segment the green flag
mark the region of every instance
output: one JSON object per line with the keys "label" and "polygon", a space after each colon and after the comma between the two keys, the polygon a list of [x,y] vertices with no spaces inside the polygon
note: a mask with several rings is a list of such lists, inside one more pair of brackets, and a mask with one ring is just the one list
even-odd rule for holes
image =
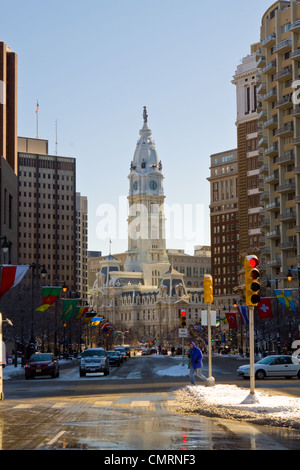
{"label": "green flag", "polygon": [[55,302],[61,291],[61,287],[43,287],[42,290],[42,302],[41,306],[36,309],[36,311],[45,311]]}
{"label": "green flag", "polygon": [[71,319],[74,313],[75,315],[76,311],[76,307],[79,301],[79,299],[64,299],[63,302],[63,311],[61,319]]}

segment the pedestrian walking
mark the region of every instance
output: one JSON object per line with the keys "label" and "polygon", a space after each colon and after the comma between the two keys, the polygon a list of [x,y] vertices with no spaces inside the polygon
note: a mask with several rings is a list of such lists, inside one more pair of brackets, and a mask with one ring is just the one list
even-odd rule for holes
{"label": "pedestrian walking", "polygon": [[201,369],[203,367],[203,363],[202,361],[203,355],[200,349],[196,347],[195,343],[194,342],[190,342],[189,359],[189,367],[190,371],[189,375],[190,379],[192,385],[195,385],[195,376],[196,376],[201,379],[201,380],[206,381],[207,378],[202,374]]}

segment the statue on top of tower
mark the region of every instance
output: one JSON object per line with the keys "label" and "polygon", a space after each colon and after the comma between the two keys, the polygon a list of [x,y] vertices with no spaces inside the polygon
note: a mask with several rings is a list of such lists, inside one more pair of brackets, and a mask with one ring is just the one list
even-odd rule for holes
{"label": "statue on top of tower", "polygon": [[144,123],[147,123],[148,122],[148,118],[147,109],[145,105],[144,108],[143,115]]}

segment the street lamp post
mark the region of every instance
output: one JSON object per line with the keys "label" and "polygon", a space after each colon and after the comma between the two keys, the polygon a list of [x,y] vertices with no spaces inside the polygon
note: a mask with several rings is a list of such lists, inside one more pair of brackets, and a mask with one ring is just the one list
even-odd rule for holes
{"label": "street lamp post", "polygon": [[[58,327],[58,298],[57,301],[55,303],[55,322],[54,341],[54,354],[57,358],[58,354],[58,349],[57,345],[58,341],[57,331]],[[62,289],[64,293],[65,292],[67,291],[67,287],[65,283],[65,281],[59,281],[57,278],[55,281],[55,286],[59,286],[59,284],[62,284],[63,285]]]}
{"label": "street lamp post", "polygon": [[1,310],[0,312],[0,400],[3,400],[4,398],[3,387],[3,367],[4,363],[3,352],[4,348],[3,347],[2,328],[3,321],[4,322],[6,322],[12,326],[13,326],[12,322],[9,319],[3,320]]}
{"label": "street lamp post", "polygon": [[31,335],[29,345],[28,358],[34,352],[35,348],[35,331],[34,310],[34,281],[36,276],[35,275],[37,271],[42,267],[41,276],[44,279],[46,276],[47,272],[45,268],[45,265],[41,265],[36,263],[32,263],[29,267],[30,267],[32,271],[31,282]]}

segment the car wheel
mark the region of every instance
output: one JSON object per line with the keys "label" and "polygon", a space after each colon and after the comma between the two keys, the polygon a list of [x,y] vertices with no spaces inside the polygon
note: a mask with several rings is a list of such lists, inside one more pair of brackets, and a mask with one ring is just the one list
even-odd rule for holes
{"label": "car wheel", "polygon": [[80,371],[80,377],[85,377],[86,375],[86,373],[81,370]]}
{"label": "car wheel", "polygon": [[266,374],[265,375],[265,371],[261,370],[258,370],[255,375],[255,378],[258,380],[262,380],[264,379]]}
{"label": "car wheel", "polygon": [[109,369],[106,369],[104,372],[104,376],[110,375],[109,374]]}
{"label": "car wheel", "polygon": [[300,369],[297,374],[298,379],[300,379]]}

